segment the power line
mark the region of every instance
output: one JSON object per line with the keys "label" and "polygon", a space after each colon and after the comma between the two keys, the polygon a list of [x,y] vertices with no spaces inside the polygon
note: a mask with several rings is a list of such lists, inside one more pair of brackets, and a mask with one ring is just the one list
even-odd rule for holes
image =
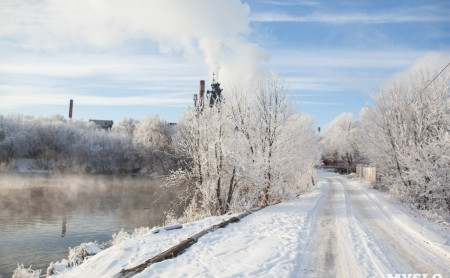
{"label": "power line", "polygon": [[434,82],[437,78],[450,64],[450,62],[434,77],[424,88],[420,93],[420,94],[424,92],[428,87],[429,86]]}

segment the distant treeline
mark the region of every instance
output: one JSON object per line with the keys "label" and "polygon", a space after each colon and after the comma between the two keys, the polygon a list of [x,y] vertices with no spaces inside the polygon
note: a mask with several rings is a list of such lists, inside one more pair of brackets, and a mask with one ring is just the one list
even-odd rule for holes
{"label": "distant treeline", "polygon": [[141,120],[129,119],[125,118],[109,131],[96,127],[94,123],[77,120],[69,120],[60,115],[36,118],[22,115],[0,115],[0,163],[2,170],[17,170],[21,163],[32,161],[33,169],[44,170],[79,172],[108,173],[129,173],[138,172],[151,174],[156,173],[160,174],[176,166],[177,159],[172,150],[172,137],[177,131],[155,115],[149,116]]}

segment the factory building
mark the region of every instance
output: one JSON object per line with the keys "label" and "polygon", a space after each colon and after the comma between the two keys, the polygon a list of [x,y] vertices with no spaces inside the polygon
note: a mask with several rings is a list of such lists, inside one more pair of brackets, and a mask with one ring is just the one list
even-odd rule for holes
{"label": "factory building", "polygon": [[206,101],[205,98],[205,82],[204,80],[200,80],[200,85],[199,94],[194,94],[194,105],[197,109],[201,110],[205,107],[205,102],[209,102],[209,107],[212,107],[217,103],[221,102],[222,98],[222,93],[223,89],[220,88],[220,83],[215,81],[214,74],[213,75],[213,81],[211,85],[211,90],[208,90],[206,94]]}

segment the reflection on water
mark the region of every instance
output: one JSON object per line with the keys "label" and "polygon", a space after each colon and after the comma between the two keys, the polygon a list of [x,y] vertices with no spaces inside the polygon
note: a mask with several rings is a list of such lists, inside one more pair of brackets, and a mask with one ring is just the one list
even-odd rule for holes
{"label": "reflection on water", "polygon": [[67,229],[66,227],[67,221],[65,216],[62,221],[62,228],[61,237],[65,237],[66,233],[66,229]]}
{"label": "reflection on water", "polygon": [[67,257],[69,247],[74,247],[84,242],[92,241],[103,242],[111,240],[111,235],[122,229],[131,231],[138,227],[147,226],[155,226],[163,224],[165,218],[164,213],[168,208],[175,195],[160,187],[161,180],[141,177],[117,177],[91,176],[83,177],[67,175],[61,176],[26,175],[10,175],[0,174],[0,275],[9,278],[19,262],[27,267],[31,264],[33,269],[42,268],[44,272],[50,262],[60,260]]}

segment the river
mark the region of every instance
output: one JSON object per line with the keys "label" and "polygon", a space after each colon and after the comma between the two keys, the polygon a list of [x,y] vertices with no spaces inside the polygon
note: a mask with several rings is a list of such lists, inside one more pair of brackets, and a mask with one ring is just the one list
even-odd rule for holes
{"label": "river", "polygon": [[50,262],[55,262],[67,257],[69,247],[74,247],[86,242],[95,241],[99,243],[111,241],[113,233],[123,230],[130,232],[137,228],[145,226],[153,227],[164,224],[165,218],[165,213],[176,196],[168,190],[159,186],[163,183],[161,179],[144,177],[125,177],[62,175],[24,174],[18,175],[0,174],[0,277],[11,277],[13,270],[20,264],[33,269],[41,269],[44,275]]}

